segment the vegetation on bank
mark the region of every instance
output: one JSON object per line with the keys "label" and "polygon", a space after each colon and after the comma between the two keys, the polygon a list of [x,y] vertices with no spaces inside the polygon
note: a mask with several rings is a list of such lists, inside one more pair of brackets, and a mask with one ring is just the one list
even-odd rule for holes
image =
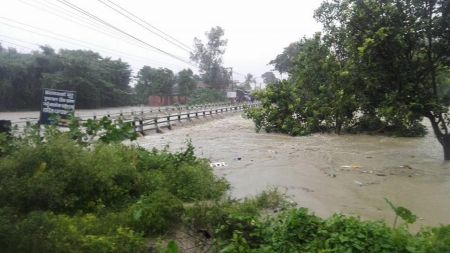
{"label": "vegetation on bank", "polygon": [[[422,230],[417,234],[411,234],[404,225],[392,229],[380,221],[362,221],[357,218],[338,215],[325,219],[320,218],[303,208],[297,208],[275,190],[266,191],[253,198],[238,200],[227,198],[228,182],[216,177],[206,160],[195,157],[193,146],[188,142],[185,150],[177,153],[171,153],[166,150],[148,150],[132,145],[125,145],[120,142],[133,137],[125,123],[116,125],[105,121],[84,123],[82,129],[75,119],[66,133],[50,126],[43,132],[32,126],[20,137],[0,135],[0,248],[5,252],[177,252],[188,246],[198,252],[450,252],[450,226]],[[391,205],[396,214],[408,223],[414,222],[415,217],[406,209]],[[187,239],[180,239],[181,235],[186,235]]]}
{"label": "vegetation on bank", "polygon": [[268,85],[265,91],[259,92],[256,96],[262,103],[261,108],[249,110],[247,115],[255,121],[257,128],[295,135],[303,135],[313,132],[334,131],[338,133],[345,131],[351,132],[360,131],[391,133],[400,136],[424,136],[425,128],[421,123],[423,118],[429,119],[434,133],[444,149],[445,160],[450,160],[450,133],[449,129],[450,81],[450,2],[445,0],[423,1],[390,0],[386,1],[366,0],[337,0],[323,2],[313,15],[323,26],[323,33],[318,33],[311,37],[306,37],[290,45],[270,63],[279,72],[288,74],[288,79]]}
{"label": "vegetation on bank", "polygon": [[193,105],[198,104],[203,104],[220,102],[224,102],[228,101],[226,95],[222,92],[218,91],[214,89],[202,88],[198,88],[192,92],[188,98],[188,102]]}

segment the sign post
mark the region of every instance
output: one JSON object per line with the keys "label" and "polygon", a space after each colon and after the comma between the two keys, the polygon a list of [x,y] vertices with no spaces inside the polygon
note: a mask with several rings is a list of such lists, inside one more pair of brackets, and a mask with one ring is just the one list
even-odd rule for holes
{"label": "sign post", "polygon": [[51,116],[55,115],[62,119],[68,119],[70,115],[74,113],[75,109],[76,92],[74,91],[48,89],[44,88],[42,95],[42,103],[41,107],[39,124],[43,124],[47,125],[51,124],[55,124],[54,120]]}

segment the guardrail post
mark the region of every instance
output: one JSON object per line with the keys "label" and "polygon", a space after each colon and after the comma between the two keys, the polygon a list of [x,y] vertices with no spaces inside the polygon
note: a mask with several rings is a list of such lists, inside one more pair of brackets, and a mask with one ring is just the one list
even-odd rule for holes
{"label": "guardrail post", "polygon": [[158,118],[156,117],[155,116],[154,121],[155,129],[157,133],[162,133],[162,132],[158,125]]}
{"label": "guardrail post", "polygon": [[168,115],[167,118],[168,129],[171,130],[172,130],[172,127],[170,121],[170,117],[172,116]]}
{"label": "guardrail post", "polygon": [[140,119],[139,120],[139,132],[143,135],[145,135],[144,131],[144,127],[143,120],[142,118]]}

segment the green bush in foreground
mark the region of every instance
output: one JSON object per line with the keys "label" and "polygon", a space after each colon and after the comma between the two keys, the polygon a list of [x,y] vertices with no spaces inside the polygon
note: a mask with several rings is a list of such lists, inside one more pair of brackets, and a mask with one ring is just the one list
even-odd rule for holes
{"label": "green bush in foreground", "polygon": [[106,143],[97,140],[91,144],[81,143],[71,138],[72,132],[62,133],[53,128],[48,128],[43,137],[30,129],[21,137],[1,144],[6,147],[0,157],[0,247],[3,252],[144,252],[148,246],[148,237],[160,236],[178,227],[184,212],[183,201],[196,202],[194,201],[217,200],[228,190],[228,184],[214,175],[207,162],[193,156],[193,147],[189,142],[186,151],[176,153],[154,150],[148,151],[139,147],[124,145],[116,142]]}
{"label": "green bush in foreground", "polygon": [[[222,252],[351,252],[443,252],[450,252],[450,226],[430,229],[426,229],[416,235],[410,234],[405,227],[394,229],[387,227],[385,223],[380,221],[362,221],[358,218],[341,215],[334,215],[327,219],[322,219],[310,213],[305,208],[290,208],[275,217],[266,218],[255,216],[245,218],[249,221],[245,229],[235,229],[231,236],[221,237],[217,240],[222,247]],[[237,224],[242,221],[235,221]]]}

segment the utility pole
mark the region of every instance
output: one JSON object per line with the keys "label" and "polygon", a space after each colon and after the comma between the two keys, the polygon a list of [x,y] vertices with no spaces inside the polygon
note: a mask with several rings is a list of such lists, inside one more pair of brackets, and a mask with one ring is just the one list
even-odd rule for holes
{"label": "utility pole", "polygon": [[229,67],[225,69],[229,69],[230,76],[231,86],[231,91],[235,90],[234,89],[234,85],[233,74],[233,69],[232,67]]}

